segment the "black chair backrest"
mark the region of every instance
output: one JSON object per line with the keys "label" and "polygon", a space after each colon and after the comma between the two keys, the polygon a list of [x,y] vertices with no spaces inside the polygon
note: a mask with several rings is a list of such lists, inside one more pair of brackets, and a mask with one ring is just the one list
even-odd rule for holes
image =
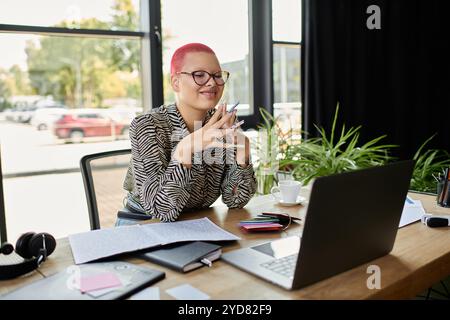
{"label": "black chair backrest", "polygon": [[[100,221],[99,212],[96,193],[94,185],[94,178],[93,178],[91,162],[94,160],[106,159],[124,155],[131,155],[131,149],[123,149],[119,150],[116,150],[92,154],[86,155],[81,158],[80,163],[80,167],[84,185],[85,191],[88,207],[91,230],[100,229]],[[124,176],[120,178],[126,178]],[[122,186],[116,186],[119,188]],[[122,208],[117,208],[118,210]]]}
{"label": "black chair backrest", "polygon": [[6,226],[5,209],[5,205],[3,189],[3,179],[1,161],[1,149],[0,152],[0,243],[6,242],[7,240]]}

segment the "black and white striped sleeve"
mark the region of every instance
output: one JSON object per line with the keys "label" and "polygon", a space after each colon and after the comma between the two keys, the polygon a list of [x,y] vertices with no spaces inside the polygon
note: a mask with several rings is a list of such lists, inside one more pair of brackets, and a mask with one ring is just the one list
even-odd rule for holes
{"label": "black and white striped sleeve", "polygon": [[226,165],[225,175],[221,185],[221,189],[223,202],[230,208],[241,208],[246,205],[255,193],[256,191],[256,181],[252,164],[250,164],[244,168],[236,163],[230,165]]}
{"label": "black and white striped sleeve", "polygon": [[130,127],[130,137],[132,148],[132,162],[135,184],[135,188],[138,192],[141,204],[148,213],[164,222],[175,221],[183,209],[189,199],[191,186],[195,178],[195,170],[187,168],[173,158],[166,159],[166,150],[171,146],[166,146],[167,142],[164,139],[164,135],[158,133],[154,122],[159,120],[152,118],[152,114],[147,114],[138,117],[133,120]]}

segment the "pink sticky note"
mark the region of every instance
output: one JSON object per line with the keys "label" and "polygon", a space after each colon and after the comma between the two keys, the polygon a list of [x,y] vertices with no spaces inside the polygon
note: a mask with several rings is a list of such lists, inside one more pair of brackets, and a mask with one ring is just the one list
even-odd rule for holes
{"label": "pink sticky note", "polygon": [[276,223],[262,223],[258,224],[253,224],[243,225],[241,226],[247,229],[251,229],[266,228],[271,227],[276,228],[280,228],[284,227],[280,224]]}
{"label": "pink sticky note", "polygon": [[123,286],[120,280],[116,274],[111,272],[107,272],[91,276],[81,277],[80,282],[80,291],[84,293],[101,289],[110,288],[119,286]]}

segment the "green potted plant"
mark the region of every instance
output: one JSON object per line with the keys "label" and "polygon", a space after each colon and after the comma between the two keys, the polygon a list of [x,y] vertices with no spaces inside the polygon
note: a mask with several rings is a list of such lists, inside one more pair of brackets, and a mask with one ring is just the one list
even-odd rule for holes
{"label": "green potted plant", "polygon": [[307,139],[299,143],[289,145],[285,151],[280,162],[282,168],[289,168],[293,173],[295,179],[307,184],[314,178],[322,176],[345,172],[384,164],[393,158],[389,154],[390,149],[396,147],[395,145],[385,144],[379,144],[380,140],[384,139],[386,135],[378,137],[362,145],[358,145],[361,126],[346,129],[345,124],[342,127],[339,135],[336,126],[338,116],[339,104],[336,109],[330,134],[328,136],[323,127],[315,126],[319,133],[319,137]]}
{"label": "green potted plant", "polygon": [[339,104],[336,109],[330,134],[326,133],[324,128],[315,126],[319,133],[319,137],[302,140],[298,138],[296,133],[291,127],[285,134],[277,124],[277,120],[264,109],[259,109],[263,119],[263,124],[259,126],[258,136],[255,144],[257,153],[256,172],[258,183],[258,193],[267,195],[277,179],[277,174],[284,173],[307,185],[314,178],[383,164],[394,158],[389,155],[390,149],[397,146],[388,144],[378,144],[386,135],[376,138],[362,145],[358,145],[361,126],[346,129],[344,124],[338,135],[336,126],[339,110]]}
{"label": "green potted plant", "polygon": [[258,194],[268,194],[275,183],[275,175],[278,168],[278,161],[277,159],[279,151],[279,138],[278,140],[279,129],[274,118],[264,109],[260,107],[260,113],[263,119],[263,123],[258,126],[258,133],[254,139],[253,144],[255,147],[256,155],[256,159],[255,163],[256,167],[257,191]]}
{"label": "green potted plant", "polygon": [[410,189],[416,191],[432,193],[437,193],[437,178],[440,173],[442,173],[444,168],[450,167],[450,155],[446,150],[430,149],[426,150],[424,149],[428,142],[434,138],[434,134],[422,144],[415,154],[413,158],[416,162],[411,183]]}
{"label": "green potted plant", "polygon": [[[268,194],[280,175],[290,176],[304,184],[308,184],[311,180],[317,177],[380,165],[396,159],[390,155],[390,150],[398,146],[389,144],[378,144],[386,135],[379,136],[362,145],[358,144],[361,126],[346,129],[344,124],[340,130],[336,129],[339,110],[339,105],[337,105],[330,134],[328,135],[323,127],[315,126],[319,133],[319,137],[302,140],[298,138],[298,133],[292,128],[283,133],[275,118],[264,109],[259,109],[264,122],[259,126],[258,136],[255,143],[257,153],[256,170],[259,194]],[[436,177],[445,168],[450,166],[450,155],[447,151],[433,149],[425,150],[425,146],[434,136],[424,142],[413,157],[416,162],[410,189],[422,192],[436,193],[437,185]]]}

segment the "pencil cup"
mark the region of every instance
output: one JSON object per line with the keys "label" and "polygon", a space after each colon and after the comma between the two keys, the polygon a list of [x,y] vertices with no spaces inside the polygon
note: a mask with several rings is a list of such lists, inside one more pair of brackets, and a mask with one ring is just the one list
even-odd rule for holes
{"label": "pencil cup", "polygon": [[[448,181],[439,181],[437,184],[437,203],[439,206],[446,207],[450,207],[450,186],[448,186],[446,191],[447,193],[447,195],[443,195],[442,193],[444,192],[444,183],[448,183]],[[444,202],[447,200],[447,203]]]}

